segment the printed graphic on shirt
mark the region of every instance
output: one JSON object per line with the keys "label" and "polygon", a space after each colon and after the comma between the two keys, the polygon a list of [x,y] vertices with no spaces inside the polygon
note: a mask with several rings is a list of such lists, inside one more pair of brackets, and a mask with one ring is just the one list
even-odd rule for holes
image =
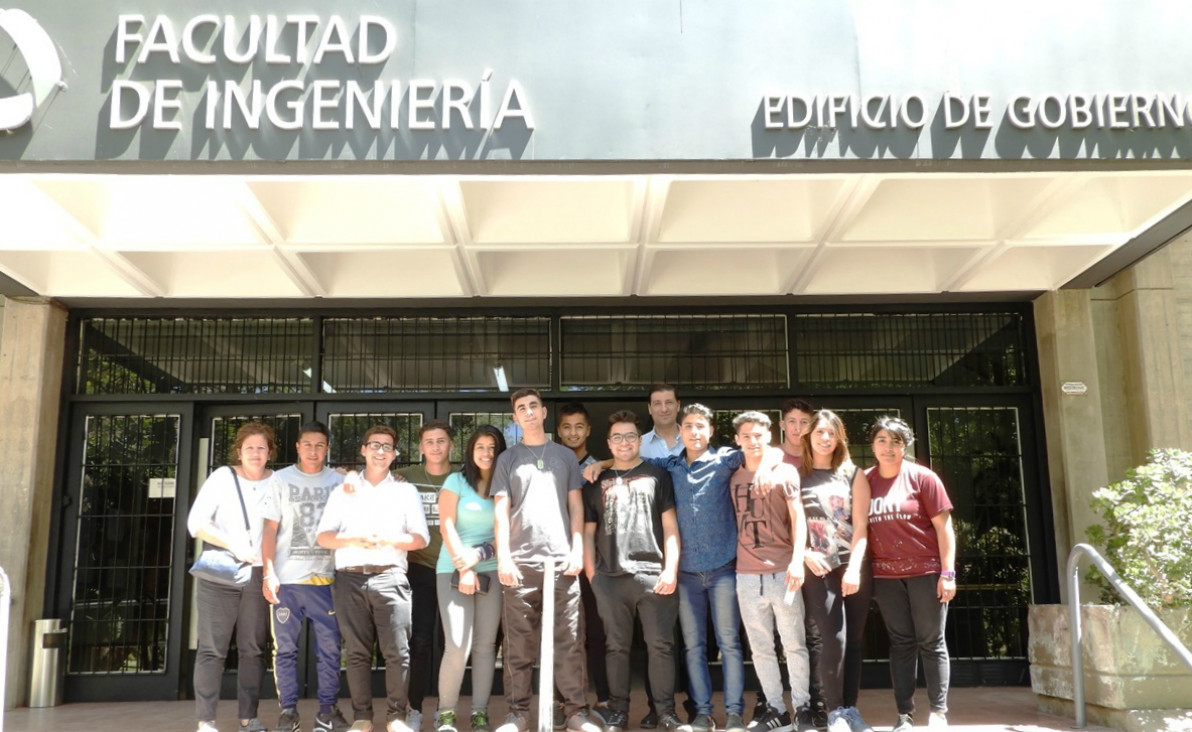
{"label": "printed graphic on shirt", "polygon": [[776,475],[780,482],[776,482],[770,491],[763,495],[754,490],[754,473],[742,467],[731,477],[731,494],[738,528],[737,571],[743,574],[771,573],[788,565],[792,556],[794,531],[787,502],[797,497],[798,476],[791,467],[781,466]]}
{"label": "printed graphic on shirt", "polygon": [[329,556],[331,551],[317,545],[317,526],[328,497],[339,483],[337,476],[329,484],[322,486],[296,485],[287,481],[285,487],[287,494],[287,502],[291,516],[288,555],[291,559]]}
{"label": "printed graphic on shirt", "polygon": [[851,479],[856,470],[850,466],[847,470],[830,471],[817,469],[804,479],[802,485],[802,498],[807,524],[809,550],[824,554],[828,562],[834,567],[842,565],[849,553],[853,539]]}

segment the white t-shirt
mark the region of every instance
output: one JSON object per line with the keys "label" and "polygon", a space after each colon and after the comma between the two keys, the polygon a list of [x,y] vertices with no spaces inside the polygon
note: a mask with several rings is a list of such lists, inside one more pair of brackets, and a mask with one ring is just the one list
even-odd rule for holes
{"label": "white t-shirt", "polygon": [[328,467],[315,474],[304,473],[296,464],[276,472],[261,511],[263,519],[279,522],[274,559],[274,571],[280,584],[324,584],[334,576],[334,552],[317,544],[317,529],[325,506],[333,490],[343,483],[343,476]]}
{"label": "white t-shirt", "polygon": [[255,553],[254,566],[261,566],[260,552],[263,524],[261,509],[274,477],[270,476],[257,481],[240,478],[239,482],[249,520],[249,528],[246,533],[243,511],[238,497],[232,467],[220,467],[210,474],[201,487],[188,515],[187,528],[192,537],[210,524],[234,541],[247,539]]}
{"label": "white t-shirt", "polygon": [[[333,531],[339,534],[358,536],[375,534],[392,536],[401,533],[419,535],[429,542],[429,533],[419,493],[411,483],[397,481],[388,473],[378,485],[372,485],[362,474],[352,494],[345,493],[342,484],[331,493],[318,526],[317,533]],[[405,572],[407,565],[407,551],[390,546],[374,549],[353,546],[338,549],[334,551],[336,568],[365,565],[396,565]]]}

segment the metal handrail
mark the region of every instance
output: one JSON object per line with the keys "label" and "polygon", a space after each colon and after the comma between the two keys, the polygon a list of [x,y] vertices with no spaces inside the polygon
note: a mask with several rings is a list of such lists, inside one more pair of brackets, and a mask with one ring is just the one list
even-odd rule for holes
{"label": "metal handrail", "polygon": [[4,712],[7,697],[6,680],[9,622],[10,624],[11,585],[7,573],[0,566],[0,732],[4,730]]}
{"label": "metal handrail", "polygon": [[1192,654],[1177,637],[1121,578],[1116,571],[1095,548],[1088,544],[1080,543],[1072,548],[1067,561],[1067,567],[1070,595],[1070,626],[1075,714],[1075,728],[1081,729],[1087,726],[1086,717],[1083,670],[1083,658],[1079,590],[1079,563],[1082,555],[1087,556],[1118,593],[1136,609],[1147,623],[1185,664],[1192,670]]}

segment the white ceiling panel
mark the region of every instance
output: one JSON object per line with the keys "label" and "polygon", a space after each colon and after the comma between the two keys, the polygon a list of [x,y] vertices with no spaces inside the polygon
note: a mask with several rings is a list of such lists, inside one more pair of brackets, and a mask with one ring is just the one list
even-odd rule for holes
{"label": "white ceiling panel", "polygon": [[124,253],[125,258],[160,287],[165,295],[171,297],[229,297],[252,298],[277,297],[300,297],[306,294],[289,275],[280,256],[269,250],[241,251],[214,250],[199,252],[151,252],[133,251]]}
{"label": "white ceiling panel", "polygon": [[1015,289],[1024,290],[1047,290],[1056,289],[1114,249],[1107,246],[1067,246],[1063,247],[1009,247],[984,263],[966,280],[959,283],[955,289],[959,291],[984,292]]}
{"label": "white ceiling panel", "polygon": [[31,252],[0,251],[0,271],[39,293],[52,293],[60,297],[140,297],[146,294],[126,279],[106,260],[93,251],[53,251]]}
{"label": "white ceiling panel", "polygon": [[625,294],[626,265],[632,253],[622,250],[561,250],[547,252],[519,251],[481,251],[476,256],[483,273],[488,295],[528,297],[541,296],[613,296]]}
{"label": "white ceiling panel", "polygon": [[445,239],[437,213],[438,197],[431,178],[354,176],[333,179],[309,178],[277,179],[248,183],[248,187],[272,220],[287,244],[316,249],[331,243],[376,245],[429,244],[443,243]]}
{"label": "white ceiling panel", "polygon": [[703,248],[680,251],[670,249],[660,250],[650,255],[650,276],[641,294],[660,296],[699,295],[761,295],[779,293],[785,284],[810,256],[812,250],[807,247],[763,248],[743,246],[713,249]]}
{"label": "white ceiling panel", "polygon": [[428,250],[407,249],[395,251],[379,251],[340,253],[305,253],[298,255],[325,288],[327,296],[347,298],[364,297],[425,297],[462,296],[467,294],[456,273],[453,253],[442,249]]}
{"label": "white ceiling panel", "polygon": [[812,275],[801,291],[803,294],[836,295],[861,292],[877,294],[903,294],[940,292],[948,281],[963,267],[983,250],[979,247],[953,247],[944,248],[906,247],[843,247],[826,249],[818,259]]}
{"label": "white ceiling panel", "polygon": [[847,184],[842,178],[790,178],[730,180],[720,179],[677,180],[670,184],[658,239],[662,242],[811,242],[824,225],[824,218]]}
{"label": "white ceiling panel", "polygon": [[1110,232],[1128,236],[1147,226],[1156,218],[1186,201],[1192,194],[1192,176],[1157,173],[1152,175],[1094,176],[1077,182],[1067,195],[1059,197],[1044,211],[1035,225],[1021,234],[1022,238],[1059,240],[1080,237],[1101,237]]}
{"label": "white ceiling panel", "polygon": [[335,298],[541,297],[755,295],[914,295],[955,291],[1017,292],[1058,288],[1192,199],[1192,174],[1183,171],[1063,172],[1040,173],[898,173],[743,175],[636,174],[602,176],[318,175],[103,175],[14,173],[0,176],[0,271],[37,294],[66,297]]}
{"label": "white ceiling panel", "polygon": [[535,242],[552,245],[556,243],[625,242],[630,241],[634,184],[631,179],[573,179],[558,177],[527,180],[464,180],[460,185],[470,230],[475,243],[515,244]]}
{"label": "white ceiling panel", "polygon": [[216,176],[98,176],[73,179],[58,178],[37,182],[38,186],[84,226],[95,234],[97,243],[115,249],[140,249],[155,251],[244,247],[264,244],[259,230],[246,214],[242,206],[242,184],[239,180]]}
{"label": "white ceiling panel", "polygon": [[900,177],[881,180],[861,211],[843,231],[840,238],[846,241],[930,242],[936,240],[984,240],[995,238],[1004,226],[1017,219],[1033,200],[1047,189],[1050,180],[1041,176],[1007,177]]}

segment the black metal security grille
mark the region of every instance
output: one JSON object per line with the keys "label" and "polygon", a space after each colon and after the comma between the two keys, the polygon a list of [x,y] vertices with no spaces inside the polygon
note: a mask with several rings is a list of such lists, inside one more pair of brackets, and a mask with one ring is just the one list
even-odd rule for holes
{"label": "black metal security grille", "polygon": [[180,417],[176,415],[88,416],[85,429],[85,449],[74,573],[74,602],[69,626],[70,646],[68,669],[73,674],[115,674],[165,672],[170,606],[170,586]]}
{"label": "black metal security grille", "polygon": [[958,547],[958,594],[949,609],[948,644],[955,659],[1025,658],[1027,608],[1032,596],[1021,443],[1017,408],[928,408],[927,413],[931,466],[941,477],[955,506],[953,517]]}
{"label": "black metal security grille", "polygon": [[312,391],[312,357],[315,352],[313,320],[305,318],[96,318],[82,321],[78,392],[84,394],[292,394]]}
{"label": "black metal security grille", "polygon": [[789,384],[788,350],[786,316],[774,314],[743,314],[739,315],[594,316],[567,316],[560,318],[561,336],[561,388],[565,390],[593,390],[644,387],[656,382],[670,383],[682,388],[712,390],[751,388],[787,388]]}
{"label": "black metal security grille", "polygon": [[896,314],[852,313],[796,315],[794,324],[797,383],[806,388],[935,386],[968,387],[1023,386],[1029,382],[1025,366],[1028,337],[1022,316],[1016,313],[942,313]]}
{"label": "black metal security grille", "polygon": [[551,364],[550,317],[476,317],[454,318],[413,317],[361,319],[333,318],[323,320],[323,389],[343,393],[443,391],[492,392],[523,387],[549,388]]}

